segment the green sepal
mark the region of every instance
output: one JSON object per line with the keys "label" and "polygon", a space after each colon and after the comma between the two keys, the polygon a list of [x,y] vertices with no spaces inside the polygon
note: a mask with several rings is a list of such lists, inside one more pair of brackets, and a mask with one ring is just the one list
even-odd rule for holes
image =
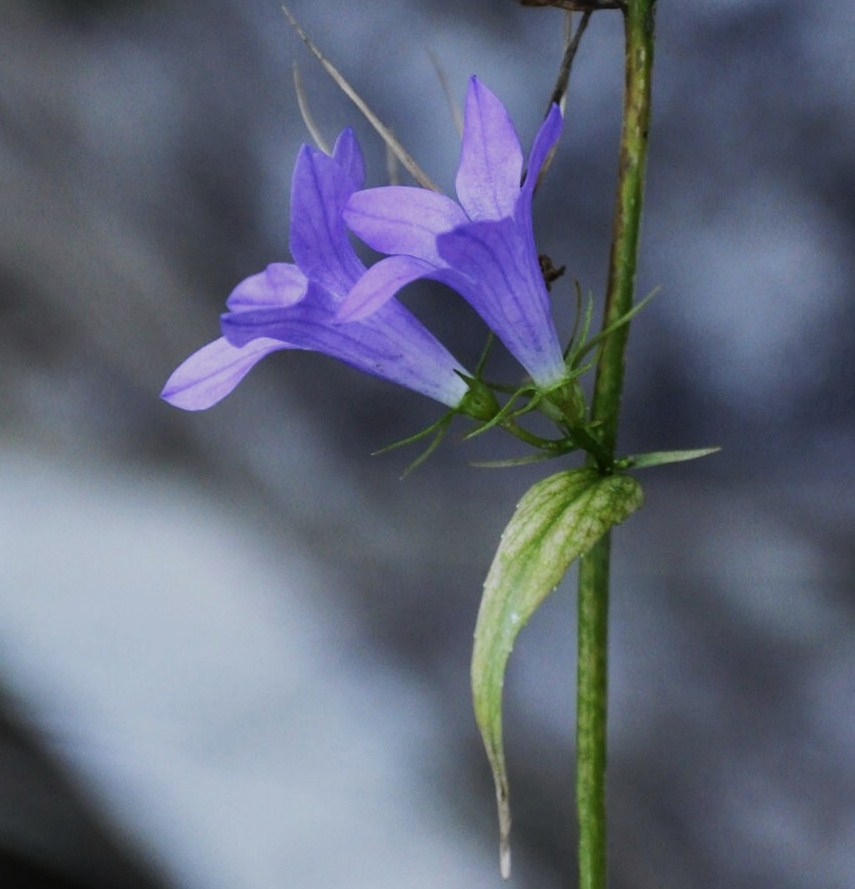
{"label": "green sepal", "polygon": [[476,365],[475,372],[475,377],[480,380],[482,380],[485,366],[495,340],[495,336],[492,331],[488,331],[486,342]]}
{"label": "green sepal", "polygon": [[518,633],[549,594],[557,587],[572,562],[584,554],[614,525],[624,520],[640,507],[643,498],[640,485],[634,478],[621,474],[604,476],[592,468],[581,468],[557,473],[537,483],[523,496],[503,534],[485,583],[476,626],[471,671],[473,698],[476,720],[483,739],[495,782],[500,831],[500,857],[503,875],[509,874],[510,860],[509,842],[510,826],[509,792],[502,737],[502,693],[507,663]]}
{"label": "green sepal", "polygon": [[486,468],[490,469],[499,468],[508,468],[525,465],[529,465],[564,456],[564,452],[558,452],[540,451],[535,453],[513,458],[485,461],[473,461],[468,464],[475,468]]}
{"label": "green sepal", "polygon": [[449,411],[444,414],[436,421],[427,427],[405,438],[389,444],[381,448],[371,452],[372,456],[378,456],[399,448],[412,444],[434,433],[442,432],[450,422],[454,415],[454,411]]}
{"label": "green sepal", "polygon": [[402,474],[401,479],[405,478],[421,465],[437,448],[445,436],[456,412],[452,410],[447,412],[431,425],[404,439],[392,443],[372,452],[372,456],[382,455],[388,452],[414,443],[432,434],[432,440],[421,454],[407,466]]}
{"label": "green sepal", "polygon": [[571,351],[568,357],[568,362],[571,367],[575,367],[588,352],[600,345],[613,332],[629,323],[659,292],[661,288],[656,287],[650,293],[637,303],[627,312],[611,324],[577,349]]}
{"label": "green sepal", "polygon": [[686,450],[652,452],[620,458],[614,462],[617,470],[645,468],[698,459],[720,451],[722,447],[716,446],[706,448]]}
{"label": "green sepal", "polygon": [[455,415],[460,414],[483,420],[487,420],[499,412],[499,405],[491,390],[481,380],[459,373],[458,375],[467,383],[468,389],[458,406],[446,412],[435,422],[419,432],[374,451],[371,455],[379,455],[414,443],[432,434],[432,439],[425,450],[405,468],[402,478],[406,477],[425,462],[437,448],[445,436]]}
{"label": "green sepal", "polygon": [[576,314],[572,331],[567,346],[564,351],[564,357],[570,367],[570,358],[573,354],[577,342],[584,343],[589,333],[593,315],[593,296],[589,294],[583,310],[583,299],[581,286],[577,280],[575,284],[576,298]]}

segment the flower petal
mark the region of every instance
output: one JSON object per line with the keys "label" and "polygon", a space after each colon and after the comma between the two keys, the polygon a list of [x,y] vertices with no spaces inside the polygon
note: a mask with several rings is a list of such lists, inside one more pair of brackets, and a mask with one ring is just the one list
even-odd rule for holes
{"label": "flower petal", "polygon": [[[366,270],[354,252],[342,215],[348,199],[362,183],[364,172],[362,156],[352,131],[346,130],[339,136],[332,157],[305,145],[299,154],[293,177],[291,213],[291,246],[297,264],[277,263],[239,283],[228,300],[229,311],[221,317],[222,337],[192,355],[170,376],[161,396],[176,406],[195,411],[212,406],[232,390],[259,359],[277,349],[301,349],[321,352],[363,371],[413,389],[454,408],[468,395],[464,369],[412,314],[389,295],[406,282],[427,273],[439,273],[434,265],[411,257],[401,257],[374,274],[375,285],[382,285],[387,291],[362,322],[342,323],[335,318],[343,299]],[[451,206],[452,222],[465,221],[463,211],[447,198],[440,199],[440,214],[443,228]],[[436,259],[435,231],[423,230],[418,238]]]}
{"label": "flower petal", "polygon": [[211,407],[231,392],[255,364],[266,355],[277,350],[289,348],[287,343],[269,339],[255,339],[239,349],[221,337],[198,350],[181,364],[168,379],[161,394],[162,398],[174,406],[191,411],[201,410]]}
{"label": "flower petal", "polygon": [[349,171],[345,170],[335,159],[305,144],[298,155],[292,181],[290,239],[290,247],[297,264],[308,278],[318,283],[333,294],[343,296],[365,269],[350,243],[342,216],[343,208],[356,187]]}
{"label": "flower petal", "polygon": [[461,157],[456,179],[456,189],[461,205],[472,220],[499,219],[512,214],[519,193],[522,172],[523,157],[519,139],[505,108],[497,97],[476,78],[472,76],[467,94]]}
{"label": "flower petal", "polygon": [[336,313],[336,320],[340,322],[352,322],[361,320],[371,315],[395,296],[401,288],[418,279],[426,277],[439,277],[442,273],[434,265],[412,256],[395,255],[386,258],[371,266],[350,291]]}
{"label": "flower petal", "polygon": [[529,155],[523,190],[530,194],[532,194],[542,167],[547,157],[561,135],[563,124],[563,118],[558,104],[553,104],[547,114],[536,135]]}
{"label": "flower petal", "polygon": [[549,387],[561,381],[567,374],[552,317],[550,302],[540,270],[531,233],[510,218],[497,221],[482,221],[460,227],[438,238],[438,247],[443,258],[459,275],[453,286],[471,305],[540,386]]}
{"label": "flower petal", "polygon": [[369,346],[383,357],[382,372],[375,356],[369,356],[367,364],[363,354],[358,361],[349,361],[353,366],[419,392],[451,407],[458,406],[468,391],[468,387],[460,375],[471,376],[436,338],[400,303],[393,299],[364,321],[341,327],[361,327],[360,338],[362,347]]}
{"label": "flower petal", "polygon": [[337,301],[312,286],[306,299],[293,307],[261,309],[224,315],[221,320],[223,335],[236,346],[253,342],[259,337],[285,341],[294,347],[323,353],[367,373],[407,387],[450,406],[456,406],[467,392],[467,386],[457,373],[467,373],[425,327],[397,301],[388,302],[364,321],[340,323],[334,319]]}
{"label": "flower petal", "polygon": [[405,254],[442,265],[436,250],[436,236],[468,221],[462,209],[447,196],[421,188],[402,186],[388,186],[356,192],[350,198],[344,211],[344,219],[353,232],[373,249],[390,254]]}
{"label": "flower petal", "polygon": [[227,301],[227,307],[232,311],[240,311],[255,308],[290,305],[300,301],[305,295],[309,283],[305,276],[296,265],[283,263],[272,263],[262,272],[246,278],[234,288]]}
{"label": "flower petal", "polygon": [[340,134],[335,144],[332,157],[345,172],[356,190],[364,186],[365,173],[363,156],[354,132],[352,128],[346,128]]}

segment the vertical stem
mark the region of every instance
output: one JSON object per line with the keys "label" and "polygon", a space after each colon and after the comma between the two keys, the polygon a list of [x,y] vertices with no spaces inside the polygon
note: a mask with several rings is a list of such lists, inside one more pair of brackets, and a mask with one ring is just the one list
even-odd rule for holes
{"label": "vertical stem", "polygon": [[578,616],[577,717],[577,748],[576,799],[579,829],[579,889],[606,889],[606,746],[607,704],[607,651],[610,538],[607,534],[581,561],[579,571]]}
{"label": "vertical stem", "polygon": [[[578,594],[577,757],[576,799],[579,828],[579,889],[606,889],[606,841],[607,667],[610,534],[605,535],[580,562]],[[634,295],[650,112],[655,0],[627,0],[624,10],[625,32],[625,86],[617,194],[603,326],[603,330],[631,309]],[[624,374],[624,356],[630,325],[624,325],[608,336],[597,368],[591,414],[597,426],[601,442],[610,459],[614,457]]]}
{"label": "vertical stem", "polygon": [[[603,321],[603,329],[612,324],[631,309],[633,303],[647,151],[650,110],[655,0],[628,0],[624,13],[625,23],[625,88],[617,192],[609,270]],[[630,328],[628,324],[614,331],[606,340],[597,369],[592,408],[592,419],[599,422],[600,440],[609,453],[614,453],[624,373],[624,354]]]}

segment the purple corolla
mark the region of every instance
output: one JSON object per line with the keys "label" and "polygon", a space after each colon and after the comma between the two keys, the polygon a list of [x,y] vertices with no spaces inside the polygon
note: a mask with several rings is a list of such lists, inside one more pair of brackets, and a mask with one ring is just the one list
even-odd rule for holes
{"label": "purple corolla", "polygon": [[474,76],[467,92],[461,157],[456,178],[457,203],[442,194],[414,187],[390,186],[353,193],[344,211],[345,222],[368,246],[390,255],[373,266],[353,287],[338,314],[342,319],[367,320],[405,285],[423,276],[443,282],[465,298],[542,389],[558,387],[567,376],[534,241],[531,204],[539,172],[560,135],[563,121],[559,108],[553,105],[536,135],[523,177],[523,154],[517,134],[503,104]]}
{"label": "purple corolla", "polygon": [[193,411],[208,408],[226,396],[261,358],[278,349],[296,349],[322,352],[360,370],[415,390],[453,408],[459,407],[469,391],[461,365],[406,308],[393,299],[364,319],[346,322],[336,316],[343,300],[366,271],[351,245],[342,217],[343,208],[353,192],[363,186],[364,163],[353,130],[345,129],[338,138],[332,156],[306,145],[299,152],[292,180],[290,246],[296,264],[275,263],[237,285],[227,301],[228,312],[221,316],[222,337],[200,349],[176,369],[167,382],[161,397],[178,407]]}

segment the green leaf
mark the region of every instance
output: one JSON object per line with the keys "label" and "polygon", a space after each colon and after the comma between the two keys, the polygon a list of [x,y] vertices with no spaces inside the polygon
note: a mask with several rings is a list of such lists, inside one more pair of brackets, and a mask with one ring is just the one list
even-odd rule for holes
{"label": "green leaf", "polygon": [[620,468],[644,468],[688,461],[704,457],[719,452],[721,447],[715,446],[699,449],[671,451],[651,452],[638,455],[634,455],[619,459],[615,464]]}
{"label": "green leaf", "polygon": [[523,497],[504,532],[486,580],[476,626],[471,675],[475,714],[495,781],[500,827],[500,857],[503,876],[508,877],[510,870],[510,818],[509,795],[502,736],[502,692],[507,662],[518,633],[549,594],[557,587],[573,560],[586,553],[609,528],[625,519],[640,507],[643,498],[640,485],[634,478],[624,475],[601,476],[593,467],[560,472],[537,483]]}

